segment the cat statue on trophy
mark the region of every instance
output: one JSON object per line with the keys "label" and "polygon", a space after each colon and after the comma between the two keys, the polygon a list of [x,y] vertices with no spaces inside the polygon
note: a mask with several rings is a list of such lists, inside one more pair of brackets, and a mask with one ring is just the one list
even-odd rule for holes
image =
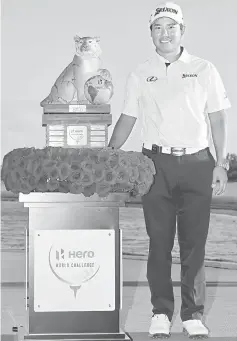
{"label": "cat statue on trophy", "polygon": [[106,69],[101,68],[101,61],[100,56],[102,52],[101,50],[99,37],[82,37],[76,36],[74,37],[76,52],[72,61],[63,71],[59,76],[52,87],[50,94],[39,104],[43,107],[49,104],[84,104],[91,103],[96,105],[108,103],[113,94],[113,87],[111,73]]}

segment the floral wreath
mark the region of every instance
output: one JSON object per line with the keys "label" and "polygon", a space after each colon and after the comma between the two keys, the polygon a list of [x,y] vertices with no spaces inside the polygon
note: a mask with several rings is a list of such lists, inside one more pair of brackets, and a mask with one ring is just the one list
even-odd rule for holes
{"label": "floral wreath", "polygon": [[154,179],[153,177],[156,172],[153,161],[148,157],[140,152],[128,151],[123,151],[119,149],[113,149],[108,147],[104,149],[48,147],[41,149],[37,149],[33,148],[21,148],[15,149],[4,156],[2,167],[1,178],[5,185],[6,189],[15,193],[20,193],[28,194],[32,192],[56,192],[80,194],[89,197],[96,193],[101,197],[105,197],[112,192],[130,192],[132,196],[141,196],[148,193]]}

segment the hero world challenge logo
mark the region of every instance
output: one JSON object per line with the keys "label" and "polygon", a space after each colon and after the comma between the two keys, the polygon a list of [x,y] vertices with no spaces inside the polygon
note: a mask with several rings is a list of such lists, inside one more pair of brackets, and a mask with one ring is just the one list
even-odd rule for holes
{"label": "hero world challenge logo", "polygon": [[[73,251],[69,250],[67,254],[67,258],[71,259],[72,258],[83,258],[81,259],[90,258],[94,258],[95,256],[94,251]],[[59,250],[61,251],[56,250],[56,260],[59,261],[60,259],[64,260],[65,258],[65,250],[63,249]]]}
{"label": "hero world challenge logo", "polygon": [[52,245],[49,252],[49,265],[52,272],[57,279],[62,282],[67,283],[74,292],[75,299],[78,289],[85,283],[89,281],[96,276],[100,268],[99,260],[94,251],[92,250],[82,250],[68,249]]}
{"label": "hero world challenge logo", "polygon": [[69,135],[71,138],[77,142],[79,142],[83,139],[84,135],[84,131],[80,128],[69,128]]}

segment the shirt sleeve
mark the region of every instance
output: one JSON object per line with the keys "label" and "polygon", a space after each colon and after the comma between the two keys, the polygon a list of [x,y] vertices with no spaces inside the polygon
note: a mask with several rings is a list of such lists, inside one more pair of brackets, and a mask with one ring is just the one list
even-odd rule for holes
{"label": "shirt sleeve", "polygon": [[137,77],[134,73],[130,73],[127,78],[125,89],[124,103],[122,113],[131,116],[138,118],[139,114],[139,94],[140,90],[139,83]]}
{"label": "shirt sleeve", "polygon": [[224,86],[220,75],[215,66],[211,63],[209,65],[209,77],[207,95],[207,112],[210,113],[230,108],[231,106],[230,102],[229,100]]}

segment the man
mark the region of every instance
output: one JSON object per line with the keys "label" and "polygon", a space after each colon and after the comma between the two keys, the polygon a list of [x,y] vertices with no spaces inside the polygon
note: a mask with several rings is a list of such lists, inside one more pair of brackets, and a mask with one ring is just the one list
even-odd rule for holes
{"label": "man", "polygon": [[[114,129],[109,145],[110,147],[119,148],[124,144],[132,130],[137,118],[141,119],[143,145],[142,152],[154,161],[157,173],[150,191],[142,197],[142,201],[146,228],[149,238],[149,253],[147,267],[147,276],[151,293],[151,302],[153,306],[153,313],[149,334],[158,337],[169,337],[174,309],[174,300],[171,273],[172,259],[171,255],[177,223],[178,238],[180,247],[181,273],[181,318],[184,332],[191,337],[207,337],[209,332],[202,320],[205,298],[205,277],[204,268],[205,246],[208,233],[211,200],[213,188],[216,195],[223,193],[227,182],[226,137],[226,120],[224,110],[230,106],[220,75],[212,63],[189,54],[181,44],[185,29],[181,8],[176,4],[168,2],[158,6],[153,12],[149,22],[152,39],[156,49],[153,56],[129,75],[127,83],[124,109]],[[216,162],[210,151],[208,145],[208,118],[216,153]]]}

